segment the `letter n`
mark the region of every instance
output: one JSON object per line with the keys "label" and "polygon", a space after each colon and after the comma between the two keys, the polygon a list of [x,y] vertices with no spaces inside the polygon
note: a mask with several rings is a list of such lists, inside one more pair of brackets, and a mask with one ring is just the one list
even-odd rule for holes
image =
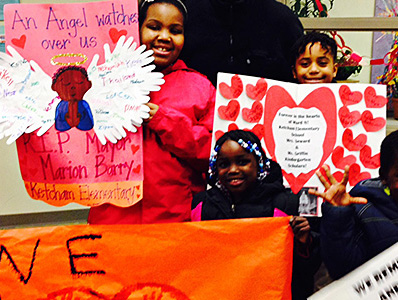
{"label": "letter n", "polygon": [[0,263],[1,261],[4,253],[5,256],[9,261],[14,271],[18,274],[19,278],[19,280],[25,284],[27,284],[32,274],[33,266],[36,257],[37,249],[39,245],[40,241],[40,239],[38,239],[34,248],[30,266],[29,269],[28,275],[26,278],[22,273],[12,258],[6,247],[3,245],[0,246]]}

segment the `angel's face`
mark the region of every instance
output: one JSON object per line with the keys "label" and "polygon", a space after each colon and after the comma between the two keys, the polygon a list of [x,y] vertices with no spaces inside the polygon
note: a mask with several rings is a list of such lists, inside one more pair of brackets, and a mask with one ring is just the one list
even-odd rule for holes
{"label": "angel's face", "polygon": [[60,98],[65,101],[81,101],[84,95],[91,87],[91,83],[84,74],[77,70],[67,70],[58,77],[56,81],[52,86],[52,89],[57,92]]}
{"label": "angel's face", "polygon": [[184,17],[177,7],[168,3],[155,3],[148,8],[147,15],[141,27],[140,31],[141,43],[146,45],[147,50],[154,50],[154,62],[158,70],[162,70],[175,62],[179,56],[184,44]]}

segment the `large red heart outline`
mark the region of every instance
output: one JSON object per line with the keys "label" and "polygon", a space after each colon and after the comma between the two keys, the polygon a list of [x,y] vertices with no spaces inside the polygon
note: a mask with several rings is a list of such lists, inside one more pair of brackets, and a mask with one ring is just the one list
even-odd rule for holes
{"label": "large red heart outline", "polygon": [[273,160],[276,160],[275,149],[275,140],[274,136],[277,132],[273,133],[272,124],[274,119],[279,110],[284,107],[293,108],[299,107],[309,109],[314,107],[320,110],[326,122],[326,135],[322,146],[323,154],[319,164],[315,169],[311,170],[307,173],[302,173],[296,177],[291,173],[282,172],[288,182],[293,193],[297,193],[313,175],[318,168],[323,165],[323,164],[333,151],[336,141],[337,131],[336,104],[336,100],[333,93],[329,88],[323,87],[317,89],[313,91],[298,105],[294,101],[289,93],[283,88],[279,86],[274,86],[269,89],[265,100],[264,117],[264,121],[265,133],[264,138],[267,149]]}

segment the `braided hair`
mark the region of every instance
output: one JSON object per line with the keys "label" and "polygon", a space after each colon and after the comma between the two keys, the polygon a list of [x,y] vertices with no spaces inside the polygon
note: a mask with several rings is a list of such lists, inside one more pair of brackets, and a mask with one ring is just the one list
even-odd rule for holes
{"label": "braided hair", "polygon": [[208,182],[211,186],[215,186],[215,185],[218,180],[217,159],[218,153],[223,145],[226,141],[231,140],[236,142],[249,153],[253,153],[257,162],[258,170],[258,177],[263,178],[268,174],[270,167],[270,162],[261,146],[260,139],[253,133],[249,131],[241,130],[233,130],[228,132],[227,132],[217,140],[211,155],[210,159],[208,177]]}

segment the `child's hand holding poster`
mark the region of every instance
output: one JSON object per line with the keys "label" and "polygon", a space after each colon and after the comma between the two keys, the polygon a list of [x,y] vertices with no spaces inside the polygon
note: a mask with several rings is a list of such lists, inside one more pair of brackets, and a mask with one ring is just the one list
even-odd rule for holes
{"label": "child's hand holding poster", "polygon": [[[286,185],[290,187],[294,193],[300,193],[303,200],[309,187],[324,190],[315,173],[323,164],[328,164],[337,180],[342,180],[345,165],[351,165],[349,185],[353,186],[361,180],[378,176],[380,143],[385,136],[386,116],[386,87],[381,85],[359,84],[295,84],[260,78],[238,75],[219,73],[217,90],[213,142],[226,131],[240,128],[254,132],[262,141],[265,150],[270,157],[281,165]],[[314,214],[320,213],[320,207]]]}
{"label": "child's hand holding poster", "polygon": [[149,109],[145,104],[149,101],[148,92],[158,90],[163,81],[161,73],[153,73],[152,52],[138,46],[138,18],[136,2],[111,1],[107,2],[68,4],[25,4],[6,5],[4,12],[7,48],[10,54],[0,54],[0,83],[2,92],[0,96],[0,137],[8,137],[7,144],[16,140],[22,177],[30,197],[58,206],[74,202],[90,206],[109,203],[121,206],[131,206],[142,198],[142,131],[137,129],[148,115]]}

